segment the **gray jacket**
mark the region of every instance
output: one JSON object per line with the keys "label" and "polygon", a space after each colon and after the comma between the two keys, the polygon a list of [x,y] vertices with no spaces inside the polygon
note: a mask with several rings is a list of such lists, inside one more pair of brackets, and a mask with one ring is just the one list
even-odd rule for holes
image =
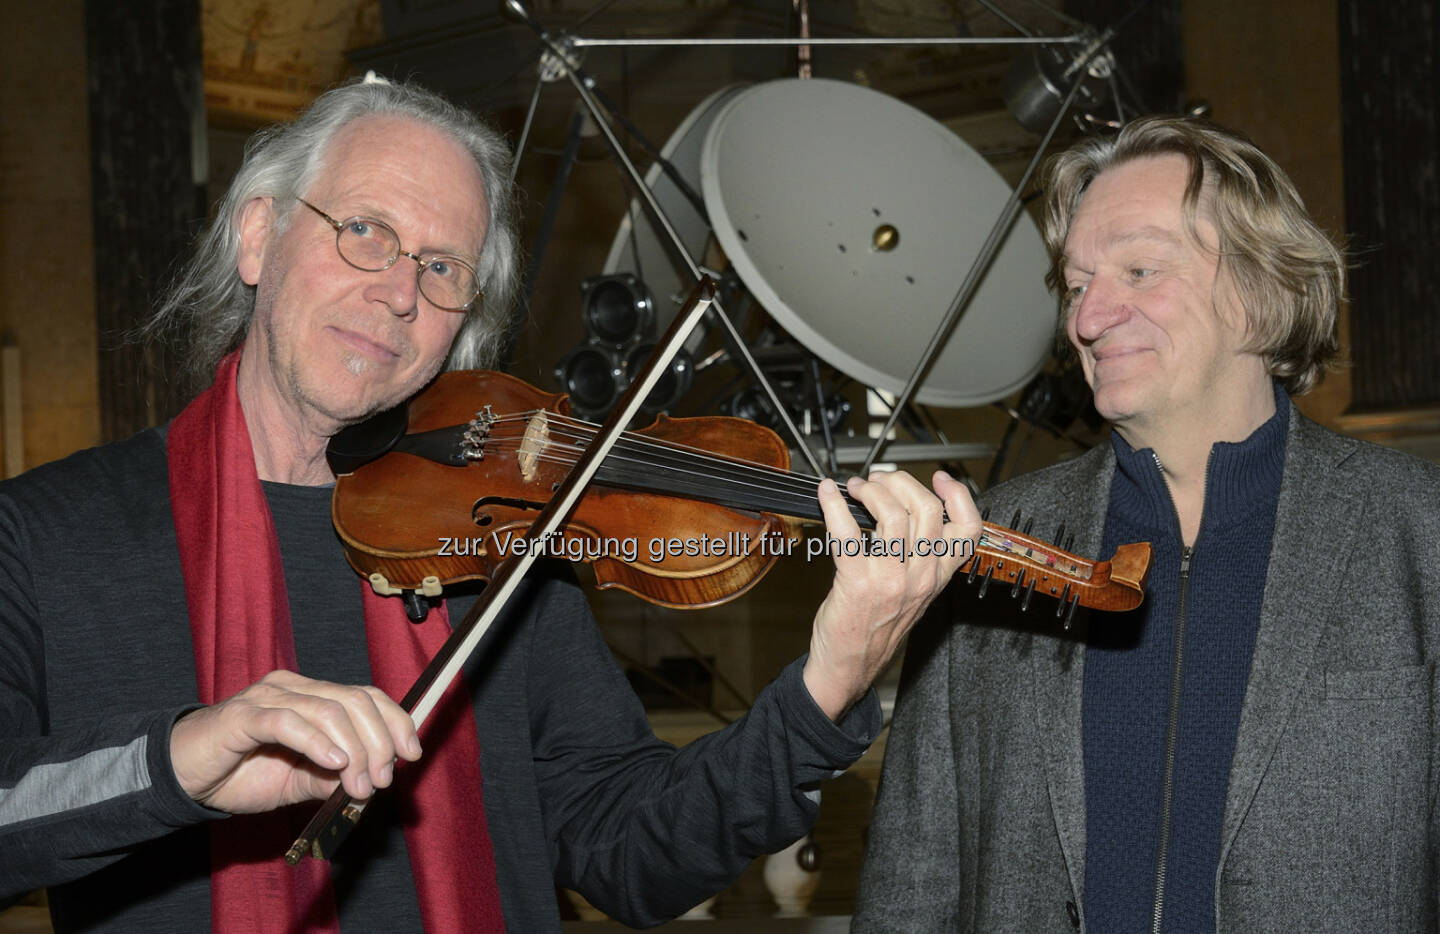
{"label": "gray jacket", "polygon": [[[1440,656],[1440,467],[1332,433],[1292,411],[1284,472],[1258,636],[1230,774],[1217,872],[1216,925],[1218,931],[1401,932],[1436,931],[1440,840],[1435,809],[1440,777],[1440,704],[1435,665]],[[981,604],[959,579],[910,640],[853,922],[855,931],[1071,931],[1083,927],[1085,832],[1082,738],[1083,639],[1062,631],[1044,605],[1018,617],[1006,590]],[[1077,531],[1074,551],[1094,556],[1100,544],[1115,461],[1108,443],[1078,459],[1003,484],[987,496],[1001,522],[1021,507],[1043,533],[1063,518]],[[1103,626],[1103,613],[1085,622]]]}

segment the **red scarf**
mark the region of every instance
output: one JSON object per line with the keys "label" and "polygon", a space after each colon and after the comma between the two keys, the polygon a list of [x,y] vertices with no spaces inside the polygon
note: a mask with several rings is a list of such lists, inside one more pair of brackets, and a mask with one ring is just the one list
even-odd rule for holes
{"label": "red scarf", "polygon": [[[166,436],[170,491],[193,639],[200,700],[207,705],[224,700],[275,669],[296,670],[296,661],[287,595],[275,530],[255,466],[253,450],[236,389],[239,351],[222,360],[213,386],[194,400],[172,423]],[[480,752],[472,705],[451,690],[426,726],[424,757],[413,767],[397,768],[395,786],[384,793],[397,795],[424,926],[429,933],[504,931],[492,850],[481,799]],[[250,934],[339,931],[327,863],[309,858],[292,869],[281,858],[315,808],[300,806],[260,815],[237,816],[211,824],[212,930]],[[380,598],[362,583],[367,642],[374,683],[395,699],[402,696],[451,632],[447,615],[441,607],[420,624],[409,623],[398,600]]]}

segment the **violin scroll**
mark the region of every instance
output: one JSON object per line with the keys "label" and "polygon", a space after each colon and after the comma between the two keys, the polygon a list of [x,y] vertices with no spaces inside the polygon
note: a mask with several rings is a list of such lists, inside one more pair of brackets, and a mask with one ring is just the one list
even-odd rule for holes
{"label": "violin scroll", "polygon": [[986,522],[974,556],[961,570],[970,584],[979,583],[978,597],[984,599],[992,583],[1010,584],[1010,597],[1021,600],[1020,611],[1027,611],[1036,592],[1058,600],[1056,616],[1065,616],[1065,629],[1070,629],[1076,609],[1080,606],[1102,611],[1121,612],[1135,609],[1142,604],[1153,552],[1149,542],[1120,545],[1110,560],[1093,562],[1018,531]]}

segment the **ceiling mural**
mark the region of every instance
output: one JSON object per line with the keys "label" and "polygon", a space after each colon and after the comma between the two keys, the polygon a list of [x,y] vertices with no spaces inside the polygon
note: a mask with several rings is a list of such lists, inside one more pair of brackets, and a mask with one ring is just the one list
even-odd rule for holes
{"label": "ceiling mural", "polygon": [[379,42],[384,38],[380,0],[205,0],[202,7],[204,80],[207,108],[213,122],[257,125],[289,117],[323,89],[349,74],[345,51]]}

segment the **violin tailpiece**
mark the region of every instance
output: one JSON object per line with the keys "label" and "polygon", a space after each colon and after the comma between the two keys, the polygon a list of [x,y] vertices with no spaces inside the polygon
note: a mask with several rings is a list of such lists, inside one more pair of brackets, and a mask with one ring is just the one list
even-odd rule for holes
{"label": "violin tailpiece", "polygon": [[462,437],[462,454],[468,460],[483,460],[485,443],[491,427],[497,419],[490,404],[486,404],[467,425]]}

